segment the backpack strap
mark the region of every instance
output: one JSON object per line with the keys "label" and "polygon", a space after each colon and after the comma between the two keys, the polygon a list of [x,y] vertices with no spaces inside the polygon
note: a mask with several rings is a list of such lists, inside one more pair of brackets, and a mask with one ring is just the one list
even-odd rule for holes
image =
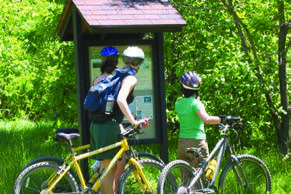
{"label": "backpack strap", "polygon": [[129,69],[123,70],[115,70],[115,73],[120,75],[120,77],[121,75],[123,80],[126,76],[130,75],[135,76],[136,74],[135,70],[131,67]]}

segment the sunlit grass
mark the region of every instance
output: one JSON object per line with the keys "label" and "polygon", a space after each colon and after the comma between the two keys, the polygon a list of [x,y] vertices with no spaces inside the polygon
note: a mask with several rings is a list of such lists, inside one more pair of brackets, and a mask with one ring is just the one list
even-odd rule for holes
{"label": "sunlit grass", "polygon": [[38,157],[51,155],[54,156],[61,157],[66,147],[59,145],[55,142],[53,140],[55,129],[52,122],[38,122],[36,123],[28,121],[17,121],[15,122],[0,122],[0,146],[1,150],[0,155],[0,193],[12,193],[13,186],[16,178],[24,167],[32,160]]}
{"label": "sunlit grass", "polygon": [[[1,150],[0,155],[0,193],[12,193],[14,182],[24,166],[32,160],[40,156],[52,156],[61,157],[67,154],[68,152],[65,145],[63,144],[56,143],[53,139],[56,127],[52,122],[34,122],[26,121],[6,122],[2,121],[0,124],[0,146]],[[290,164],[288,161],[283,161],[283,156],[275,150],[269,151],[257,150],[253,148],[243,152],[244,153],[252,154],[262,159],[266,164],[271,172],[273,183],[273,193],[284,194],[291,190],[290,179],[291,181]],[[169,160],[171,161],[177,159],[177,138],[170,136],[169,139]],[[159,145],[142,145],[140,146],[135,146],[136,151],[146,151],[154,154],[159,155]]]}

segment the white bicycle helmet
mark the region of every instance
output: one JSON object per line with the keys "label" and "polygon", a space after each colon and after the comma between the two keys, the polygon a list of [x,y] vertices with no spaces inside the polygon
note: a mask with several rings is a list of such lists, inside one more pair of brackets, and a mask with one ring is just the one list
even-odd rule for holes
{"label": "white bicycle helmet", "polygon": [[126,65],[131,65],[136,66],[141,65],[142,61],[143,62],[145,55],[144,57],[144,52],[138,47],[131,46],[124,50],[124,51],[122,55],[123,61]]}

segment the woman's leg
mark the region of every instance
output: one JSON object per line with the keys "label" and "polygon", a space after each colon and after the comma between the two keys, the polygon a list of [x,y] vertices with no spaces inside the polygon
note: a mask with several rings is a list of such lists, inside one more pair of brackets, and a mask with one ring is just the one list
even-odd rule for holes
{"label": "woman's leg", "polygon": [[[113,194],[114,192],[114,185],[113,183],[114,179],[114,175],[116,171],[116,166],[114,166],[112,170],[107,176],[104,180],[104,181],[101,186],[100,189],[102,194]],[[103,160],[101,163],[101,169],[106,168],[109,164],[111,160],[110,160],[106,159],[108,160]]]}
{"label": "woman's leg", "polygon": [[124,171],[124,170],[126,163],[126,159],[125,152],[122,156],[122,159],[121,160],[117,162],[117,167],[114,177],[114,189],[115,193],[117,193],[118,185],[119,181],[121,176]]}

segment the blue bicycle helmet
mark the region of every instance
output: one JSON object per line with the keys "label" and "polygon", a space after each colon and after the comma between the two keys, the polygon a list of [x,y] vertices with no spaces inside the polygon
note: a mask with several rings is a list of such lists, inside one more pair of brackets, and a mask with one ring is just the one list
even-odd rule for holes
{"label": "blue bicycle helmet", "polygon": [[201,79],[200,77],[197,73],[193,72],[188,72],[184,73],[181,77],[180,82],[181,80],[181,83],[185,89],[195,90],[199,90],[200,87],[202,82],[201,83]]}
{"label": "blue bicycle helmet", "polygon": [[107,46],[109,47],[105,47],[101,50],[100,55],[104,57],[117,56],[119,56],[119,53],[117,49],[111,46]]}

